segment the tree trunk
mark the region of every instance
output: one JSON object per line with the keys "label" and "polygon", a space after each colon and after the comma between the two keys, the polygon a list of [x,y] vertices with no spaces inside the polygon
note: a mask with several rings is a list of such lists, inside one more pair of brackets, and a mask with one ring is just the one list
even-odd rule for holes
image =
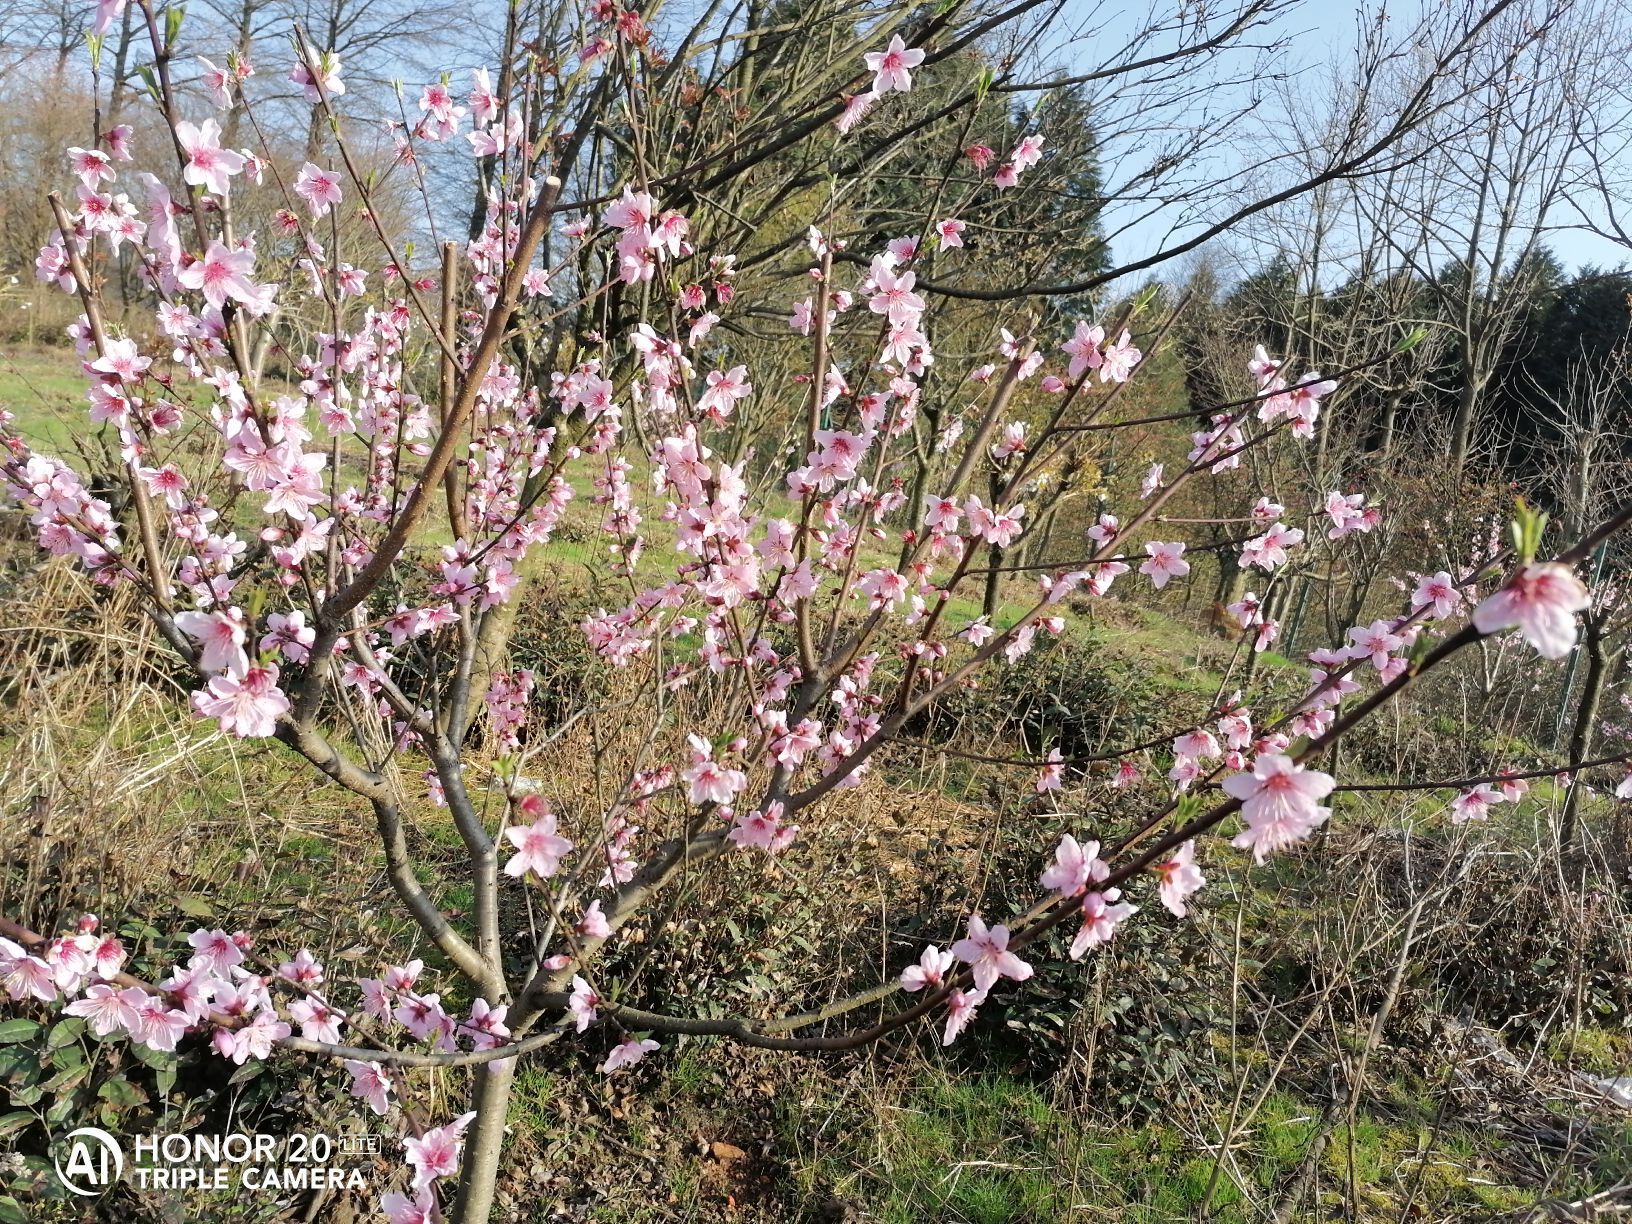
{"label": "tree trunk", "polygon": [[988,557],[989,570],[986,576],[982,607],[983,613],[990,623],[997,610],[1001,576],[1000,569],[1004,560],[1004,551],[994,545],[989,548]]}
{"label": "tree trunk", "polygon": [[480,1065],[475,1072],[476,1082],[472,1105],[477,1115],[467,1135],[460,1174],[459,1189],[451,1217],[454,1224],[487,1224],[493,1205],[500,1160],[502,1154],[509,1096],[515,1070],[515,1059],[504,1059]]}
{"label": "tree trunk", "polygon": [[1404,395],[1403,391],[1391,391],[1386,397],[1383,411],[1379,423],[1379,435],[1376,447],[1377,452],[1384,458],[1389,457],[1392,451],[1397,425],[1399,412]]}
{"label": "tree trunk", "polygon": [[1470,451],[1473,422],[1479,399],[1479,387],[1471,372],[1465,370],[1455,411],[1453,416],[1448,458],[1453,469],[1460,473],[1465,466]]}
{"label": "tree trunk", "polygon": [[[1584,649],[1588,662],[1584,688],[1577,709],[1568,758],[1572,763],[1587,760],[1591,750],[1598,713],[1609,669],[1603,634],[1603,623],[1597,616],[1589,615],[1584,622]],[[1579,778],[1572,774],[1571,785],[1566,793],[1560,829],[1560,847],[1565,850],[1573,842],[1578,821]]]}

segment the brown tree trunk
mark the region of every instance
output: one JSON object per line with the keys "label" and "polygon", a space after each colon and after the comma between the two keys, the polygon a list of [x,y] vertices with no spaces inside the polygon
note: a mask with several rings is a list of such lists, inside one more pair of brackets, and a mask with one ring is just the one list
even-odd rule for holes
{"label": "brown tree trunk", "polygon": [[515,1070],[515,1059],[504,1059],[481,1065],[475,1072],[475,1088],[472,1105],[477,1115],[468,1133],[461,1166],[459,1188],[451,1219],[457,1224],[487,1224],[493,1207],[498,1171],[503,1148],[509,1096]]}
{"label": "brown tree trunk", "polygon": [[[1588,661],[1584,687],[1577,709],[1569,747],[1569,761],[1576,762],[1587,760],[1591,751],[1595,729],[1606,680],[1610,670],[1603,635],[1603,624],[1599,617],[1590,615],[1585,618],[1583,649]],[[1573,843],[1578,823],[1579,779],[1572,775],[1571,784],[1565,796],[1560,832],[1560,848],[1565,849]]]}

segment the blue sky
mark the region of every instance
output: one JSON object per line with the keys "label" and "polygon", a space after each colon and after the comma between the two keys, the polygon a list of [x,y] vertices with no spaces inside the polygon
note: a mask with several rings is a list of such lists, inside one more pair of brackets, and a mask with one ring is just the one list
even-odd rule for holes
{"label": "blue sky", "polygon": [[[1293,40],[1286,66],[1310,75],[1324,72],[1323,65],[1351,53],[1357,38],[1357,14],[1363,11],[1375,11],[1375,4],[1353,0],[1310,0],[1276,22],[1276,29]],[[1571,271],[1587,266],[1610,267],[1632,263],[1632,253],[1618,243],[1592,233],[1563,208],[1552,222],[1560,227],[1545,240],[1556,257]],[[1182,227],[1168,234],[1175,217],[1169,212],[1133,221],[1126,232],[1113,237],[1112,247],[1118,262],[1142,258],[1197,231],[1198,226]],[[1107,211],[1107,228],[1113,231],[1129,223],[1136,210],[1121,205]],[[1411,20],[1408,6],[1395,5],[1402,27]],[[1106,152],[1114,180],[1116,149],[1107,146]],[[1159,268],[1157,272],[1171,274],[1177,270],[1171,263]],[[1421,0],[1434,5],[1439,0]]]}

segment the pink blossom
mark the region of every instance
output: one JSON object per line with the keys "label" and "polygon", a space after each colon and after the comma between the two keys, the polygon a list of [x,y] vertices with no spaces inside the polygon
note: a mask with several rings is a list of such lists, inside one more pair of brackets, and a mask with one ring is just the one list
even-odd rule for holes
{"label": "pink blossom", "polygon": [[485,999],[479,997],[472,1002],[470,1014],[466,1027],[471,1037],[473,1050],[487,1050],[497,1048],[511,1036],[510,1031],[505,1022],[509,1005],[490,1006]]}
{"label": "pink blossom", "polygon": [[612,1050],[600,1069],[604,1074],[611,1074],[623,1068],[635,1065],[644,1060],[647,1054],[659,1048],[659,1043],[650,1039],[641,1040],[631,1036],[623,1041]]}
{"label": "pink blossom", "polygon": [[148,996],[138,988],[120,989],[112,986],[99,984],[88,988],[84,997],[67,1004],[63,1010],[66,1015],[86,1018],[93,1033],[102,1036],[139,1029],[142,1023],[142,1015],[138,1007]]}
{"label": "pink blossom", "polygon": [[903,990],[913,992],[927,988],[937,988],[942,984],[945,975],[955,963],[956,959],[951,952],[944,952],[934,945],[930,945],[922,952],[919,962],[906,968],[901,975],[900,983]]}
{"label": "pink blossom", "polygon": [[561,858],[573,849],[574,842],[557,834],[557,819],[553,812],[541,807],[539,816],[529,825],[508,827],[505,831],[506,837],[518,850],[505,864],[504,873],[513,877],[522,877],[530,871],[542,878],[548,878],[558,873]]}
{"label": "pink blossom", "polygon": [[949,534],[955,533],[958,529],[962,513],[954,499],[932,495],[926,498],[924,520],[925,525],[934,530]]}
{"label": "pink blossom", "polygon": [[913,87],[910,70],[920,65],[926,56],[923,50],[907,48],[901,36],[893,35],[885,51],[864,54],[864,60],[868,71],[875,73],[872,89],[873,94],[880,96],[892,90],[907,92]]}
{"label": "pink blossom", "polygon": [[851,95],[844,95],[842,111],[835,121],[835,125],[841,134],[846,134],[862,119],[879,97],[876,93],[869,91]]}
{"label": "pink blossom", "polygon": [[191,702],[194,709],[200,716],[219,719],[222,730],[241,738],[263,738],[275,735],[277,719],[291,709],[288,699],[277,685],[278,669],[275,665],[249,667],[240,679],[230,673],[209,680],[207,691],[193,692]]}
{"label": "pink blossom", "polygon": [[178,628],[202,644],[197,666],[208,672],[225,671],[239,677],[248,670],[249,662],[243,647],[245,632],[242,617],[228,612],[181,612],[174,617]]}
{"label": "pink blossom", "polygon": [[1376,620],[1368,626],[1351,628],[1346,632],[1352,643],[1348,650],[1349,656],[1357,660],[1368,659],[1376,669],[1381,670],[1389,663],[1391,655],[1405,645],[1405,639],[1394,631],[1389,621]]}
{"label": "pink blossom", "polygon": [[1146,543],[1144,547],[1150,558],[1140,565],[1139,571],[1151,578],[1153,586],[1160,591],[1171,578],[1184,576],[1190,572],[1191,567],[1188,561],[1184,560],[1185,544],[1181,542],[1164,542],[1155,541]]}
{"label": "pink blossom", "polygon": [[1130,758],[1123,758],[1119,763],[1116,771],[1111,780],[1111,786],[1115,789],[1121,790],[1130,788],[1141,780],[1142,775],[1136,763]]}
{"label": "pink blossom", "polygon": [[1119,925],[1138,912],[1138,907],[1121,900],[1121,889],[1111,888],[1103,892],[1093,891],[1084,896],[1081,905],[1083,923],[1067,951],[1072,960],[1080,959],[1087,951],[1111,941]]}
{"label": "pink blossom", "polygon": [[1459,793],[1450,805],[1452,823],[1458,824],[1487,819],[1489,807],[1503,801],[1504,795],[1484,782]]}
{"label": "pink blossom", "polygon": [[886,316],[892,324],[915,324],[925,308],[924,299],[915,293],[916,273],[908,271],[897,274],[883,262],[885,257],[880,256],[872,265],[872,278],[876,292],[869,299],[868,305],[870,312]]}
{"label": "pink blossom", "polygon": [[98,150],[90,150],[71,146],[68,151],[70,168],[87,189],[94,192],[102,181],[113,181],[115,177],[109,156]]}
{"label": "pink blossom", "polygon": [[1327,534],[1330,540],[1339,540],[1356,531],[1367,533],[1380,517],[1369,513],[1364,505],[1365,496],[1361,493],[1347,495],[1334,491],[1327,496],[1326,511],[1334,524]]}
{"label": "pink blossom", "polygon": [[1101,344],[1104,338],[1104,329],[1078,320],[1072,337],[1061,347],[1070,358],[1067,374],[1070,379],[1076,380],[1089,370],[1096,369],[1102,364]]}
{"label": "pink blossom", "polygon": [[11,1000],[18,1001],[33,998],[43,1002],[54,1002],[58,993],[55,974],[51,965],[42,959],[30,953],[13,941],[0,937],[0,981]]}
{"label": "pink blossom", "polygon": [[576,1030],[581,1034],[597,1019],[600,997],[585,979],[576,975],[572,978],[572,989],[568,1002],[568,1011],[575,1020]]}
{"label": "pink blossom", "polygon": [[289,662],[298,664],[306,662],[309,656],[309,648],[316,640],[316,628],[305,625],[304,612],[298,608],[286,614],[273,613],[267,617],[267,633],[260,639],[259,648],[264,653],[281,653]]}
{"label": "pink blossom", "polygon": [[973,1019],[979,1006],[986,1000],[987,992],[983,989],[966,992],[960,989],[953,989],[947,997],[947,1016],[943,1031],[943,1045],[951,1045]]}
{"label": "pink blossom", "polygon": [[313,988],[322,984],[324,978],[323,965],[315,959],[310,950],[302,948],[291,961],[282,963],[278,969],[278,975],[287,981],[306,988]]}
{"label": "pink blossom", "polygon": [[288,76],[291,81],[302,86],[305,99],[316,106],[326,96],[331,99],[344,94],[347,88],[340,77],[341,68],[340,57],[333,51],[314,52],[317,62],[317,71],[315,76],[303,59],[296,63]]}
{"label": "pink blossom", "polygon": [[227,110],[233,106],[232,89],[237,80],[235,74],[228,69],[219,67],[203,56],[198,56],[198,61],[203,67],[201,82],[205,87],[218,109]]}
{"label": "pink blossom", "polygon": [[183,172],[184,182],[202,187],[219,197],[229,194],[231,176],[240,173],[246,160],[239,154],[219,147],[220,127],[214,119],[206,119],[201,125],[195,125],[187,121],[179,121],[175,127],[176,137],[187,157]]}
{"label": "pink blossom", "polygon": [[195,950],[190,965],[224,977],[235,966],[243,961],[244,949],[238,936],[232,935],[221,929],[209,930],[201,928],[189,934],[187,943]]}
{"label": "pink blossom", "polygon": [[307,201],[314,218],[327,215],[331,207],[340,204],[342,197],[338,172],[321,168],[310,162],[305,162],[294,183],[294,194]]}
{"label": "pink blossom", "polygon": [[728,803],[747,783],[746,775],[742,771],[724,766],[712,759],[712,746],[696,735],[689,735],[693,756],[693,763],[681,772],[681,778],[689,784],[691,802],[698,804],[709,802],[720,804]]}
{"label": "pink blossom", "polygon": [[1130,332],[1124,328],[1114,345],[1104,348],[1103,358],[1099,366],[1099,378],[1102,383],[1122,383],[1128,381],[1134,369],[1142,359],[1143,353],[1133,345]]}
{"label": "pink blossom", "polygon": [[1195,840],[1191,839],[1182,844],[1172,857],[1152,866],[1159,878],[1159,896],[1162,903],[1175,917],[1184,918],[1187,913],[1185,898],[1199,890],[1205,883],[1205,877],[1194,862]]}
{"label": "pink blossom", "polygon": [[418,1191],[413,1199],[398,1193],[385,1193],[380,1201],[381,1212],[386,1216],[387,1224],[435,1224],[440,1219],[433,1192],[428,1187]]}
{"label": "pink blossom", "polygon": [[575,928],[578,934],[588,938],[603,939],[610,937],[612,929],[602,909],[602,902],[596,898],[584,911]]}
{"label": "pink blossom", "polygon": [[207,302],[218,310],[230,299],[254,307],[261,301],[261,290],[250,278],[255,262],[254,252],[250,250],[230,250],[220,242],[212,240],[203,258],[190,263],[177,274],[177,280],[183,287],[202,290]]}
{"label": "pink blossom", "polygon": [[172,1052],[193,1021],[186,1012],[169,1007],[163,999],[139,990],[133,990],[134,1002],[139,1021],[130,1030],[132,1040],[155,1050]]}
{"label": "pink blossom", "polygon": [[1458,610],[1463,603],[1464,597],[1451,575],[1443,570],[1420,579],[1412,597],[1413,610],[1431,607],[1433,619],[1444,619]]}
{"label": "pink blossom", "polygon": [[1546,659],[1562,658],[1574,646],[1577,636],[1575,614],[1587,608],[1590,601],[1586,587],[1569,567],[1558,563],[1535,563],[1520,567],[1503,587],[1483,600],[1473,612],[1473,624],[1481,634],[1490,634],[1517,627],[1524,638]]}
{"label": "pink blossom", "polygon": [[799,830],[797,825],[784,826],[781,822],[784,805],[780,800],[773,800],[764,810],[737,814],[735,825],[727,835],[728,840],[743,848],[757,847],[773,855],[785,849],[795,838]]}
{"label": "pink blossom", "polygon": [[251,1059],[265,1061],[273,1055],[273,1047],[289,1035],[289,1026],[277,1017],[277,1013],[263,1007],[245,1027],[230,1031],[220,1028],[215,1029],[215,1049],[241,1067]]}
{"label": "pink blossom", "polygon": [[998,979],[1004,977],[1023,982],[1032,976],[1033,968],[1007,949],[1010,938],[1009,929],[1003,925],[988,927],[977,913],[968,918],[966,937],[953,944],[950,950],[953,955],[971,967],[976,985],[982,991],[989,990]]}
{"label": "pink blossom", "polygon": [[90,369],[115,376],[123,383],[137,382],[151,365],[151,359],[142,355],[134,341],[127,338],[117,338],[106,341],[101,356],[90,363]]}
{"label": "pink blossom", "polygon": [[345,1014],[330,1007],[321,1000],[313,997],[291,1001],[288,1005],[287,1012],[301,1027],[302,1036],[309,1040],[334,1043],[340,1041],[340,1030],[347,1018]]}
{"label": "pink blossom", "polygon": [[1044,136],[1034,134],[1023,137],[1009,155],[1009,160],[1018,172],[1024,172],[1041,161]]}
{"label": "pink blossom", "polygon": [[1246,828],[1232,841],[1235,846],[1252,849],[1257,862],[1262,863],[1268,855],[1296,843],[1329,818],[1330,810],[1318,804],[1336,785],[1328,774],[1308,770],[1283,754],[1267,753],[1257,756],[1251,773],[1234,774],[1221,784],[1226,793],[1242,802],[1241,812]]}
{"label": "pink blossom", "polygon": [[390,1074],[378,1063],[347,1059],[341,1065],[351,1075],[350,1095],[365,1102],[376,1115],[383,1116],[388,1113],[390,1105],[390,1094],[394,1086]]}
{"label": "pink blossom", "polygon": [[498,115],[499,103],[493,91],[489,70],[485,67],[472,70],[472,84],[467,101],[473,122],[484,124],[490,122]]}
{"label": "pink blossom", "polygon": [[1175,738],[1172,751],[1177,755],[1200,760],[1210,759],[1220,755],[1220,749],[1217,739],[1208,731],[1202,727]]}
{"label": "pink blossom", "polygon": [[1088,884],[1104,880],[1109,875],[1110,867],[1099,858],[1100,843],[1095,839],[1080,843],[1071,835],[1065,834],[1056,848],[1055,861],[1041,874],[1039,882],[1044,889],[1071,897],[1085,890]]}
{"label": "pink blossom", "polygon": [[93,21],[92,34],[99,38],[105,36],[115,20],[123,14],[128,0],[97,0],[95,17]]}
{"label": "pink blossom", "polygon": [[1058,748],[1050,748],[1048,761],[1040,772],[1035,784],[1036,793],[1043,794],[1060,790],[1063,785],[1063,759]]}
{"label": "pink blossom", "polygon": [[1305,533],[1300,529],[1287,527],[1284,523],[1277,523],[1262,535],[1251,539],[1242,546],[1240,557],[1242,566],[1261,568],[1267,572],[1287,563],[1289,549],[1302,542]]}
{"label": "pink blossom", "polygon": [[122,161],[130,161],[134,158],[129,145],[134,130],[127,124],[120,124],[106,131],[103,137],[115,159]]}
{"label": "pink blossom", "polygon": [[452,1175],[458,1171],[462,1143],[460,1136],[477,1115],[471,1110],[445,1126],[428,1129],[418,1139],[411,1136],[403,1140],[407,1161],[415,1170],[411,1188],[417,1192],[426,1188],[439,1178]]}

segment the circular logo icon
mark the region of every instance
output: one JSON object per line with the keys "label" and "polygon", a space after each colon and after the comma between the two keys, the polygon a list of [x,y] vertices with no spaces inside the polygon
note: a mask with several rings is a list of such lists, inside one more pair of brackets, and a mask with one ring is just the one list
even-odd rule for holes
{"label": "circular logo icon", "polygon": [[66,1162],[61,1151],[54,1154],[55,1168],[59,1179],[66,1189],[77,1195],[92,1196],[104,1193],[119,1181],[123,1174],[124,1156],[118,1141],[106,1131],[93,1127],[82,1127],[71,1132],[64,1138]]}

